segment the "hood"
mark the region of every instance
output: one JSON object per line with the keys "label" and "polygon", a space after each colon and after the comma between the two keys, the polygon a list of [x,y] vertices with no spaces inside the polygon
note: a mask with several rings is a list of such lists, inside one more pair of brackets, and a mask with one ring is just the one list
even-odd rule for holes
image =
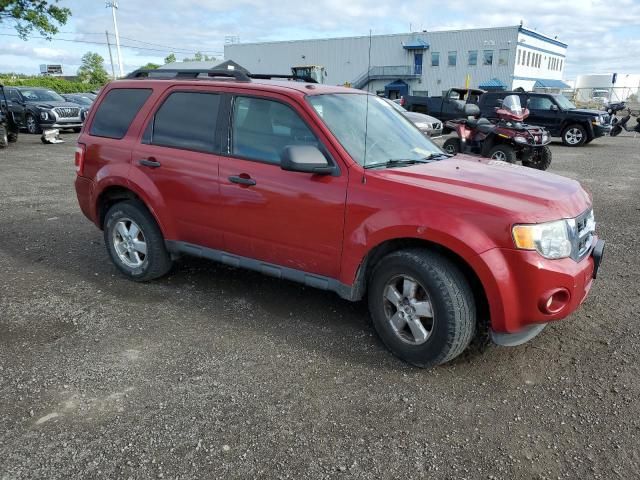
{"label": "hood", "polygon": [[601,110],[589,109],[581,109],[578,108],[569,110],[567,111],[571,113],[582,116],[588,116],[590,117],[594,116],[598,116],[607,114],[607,112]]}
{"label": "hood", "polygon": [[535,223],[575,217],[586,210],[591,204],[590,197],[577,181],[550,173],[530,168],[480,157],[458,155],[448,159],[431,163],[379,170],[368,170],[367,176],[374,172],[387,180],[423,188],[430,191],[435,191],[451,196],[492,207],[497,215],[508,215],[514,222]]}
{"label": "hood", "polygon": [[402,114],[413,123],[422,123],[420,122],[433,123],[440,122],[439,120],[429,115],[424,114],[415,112],[411,112],[407,111]]}
{"label": "hood", "polygon": [[63,101],[32,101],[30,100],[26,102],[29,105],[33,105],[42,108],[46,108],[51,109],[57,107],[78,108],[81,106],[73,102]]}

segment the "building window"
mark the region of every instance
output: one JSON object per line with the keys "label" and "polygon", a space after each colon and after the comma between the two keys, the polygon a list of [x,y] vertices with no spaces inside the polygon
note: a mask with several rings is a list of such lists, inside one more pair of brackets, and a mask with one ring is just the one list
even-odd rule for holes
{"label": "building window", "polygon": [[526,66],[530,66],[531,54],[531,53],[529,50],[527,53],[526,64]]}
{"label": "building window", "polygon": [[493,50],[484,50],[483,53],[483,65],[492,65],[493,63]]}
{"label": "building window", "polygon": [[520,65],[521,59],[521,51],[519,48],[517,51],[517,57],[516,64],[519,65]]}
{"label": "building window", "polygon": [[439,52],[432,52],[431,55],[431,65],[435,67],[439,66]]}
{"label": "building window", "polygon": [[563,65],[563,60],[560,60],[559,70],[562,71]]}
{"label": "building window", "polygon": [[550,70],[551,70],[551,57],[548,58],[548,62],[547,69]]}
{"label": "building window", "polygon": [[471,50],[469,51],[468,52],[468,65],[471,66],[475,66],[477,65],[477,61],[478,51],[476,50]]}
{"label": "building window", "polygon": [[448,54],[448,66],[456,66],[457,60],[457,51],[449,51]]}
{"label": "building window", "polygon": [[507,49],[500,49],[499,52],[499,59],[498,64],[501,65],[507,65],[508,63],[509,50]]}

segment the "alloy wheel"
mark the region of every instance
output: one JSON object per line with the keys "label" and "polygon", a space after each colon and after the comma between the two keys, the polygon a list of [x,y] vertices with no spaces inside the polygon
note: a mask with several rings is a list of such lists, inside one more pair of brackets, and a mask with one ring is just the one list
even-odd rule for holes
{"label": "alloy wheel", "polygon": [[426,342],[432,334],[434,325],[434,316],[432,304],[426,291],[420,283],[408,275],[397,275],[390,279],[385,286],[383,293],[384,313],[393,331],[403,342],[413,345],[420,345]]}
{"label": "alloy wheel", "polygon": [[579,129],[574,127],[574,128],[569,129],[565,134],[565,138],[566,142],[572,145],[574,145],[580,143],[583,137],[583,132]]}
{"label": "alloy wheel", "polygon": [[115,251],[123,264],[130,268],[140,268],[147,260],[147,245],[143,231],[134,221],[128,218],[123,218],[117,222],[113,229],[112,240]]}
{"label": "alloy wheel", "polygon": [[27,129],[29,133],[33,134],[37,133],[37,124],[35,119],[30,115],[29,114],[26,121],[27,125]]}
{"label": "alloy wheel", "polygon": [[495,160],[506,162],[507,162],[507,158],[506,154],[502,151],[498,150],[493,154],[491,158]]}

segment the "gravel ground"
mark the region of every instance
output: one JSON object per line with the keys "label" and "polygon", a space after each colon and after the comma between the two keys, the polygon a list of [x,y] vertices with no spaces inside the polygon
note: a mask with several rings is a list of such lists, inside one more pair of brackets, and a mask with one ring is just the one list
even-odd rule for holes
{"label": "gravel ground", "polygon": [[36,136],[22,135],[19,143],[0,153],[0,479],[188,478],[529,479],[628,479],[640,477],[639,332],[640,300],[640,139],[626,134],[574,149],[553,144],[553,172],[579,179],[593,194],[600,235],[608,242],[602,271],[584,307],[566,320],[550,326],[535,340],[519,348],[490,348],[428,371],[404,365],[386,351],[368,323],[365,305],[341,301],[336,295],[195,259],[182,259],[169,277],[147,284],[134,284],[118,274],[107,257],[100,232],[80,214],[73,187],[73,134],[62,145],[42,145]]}

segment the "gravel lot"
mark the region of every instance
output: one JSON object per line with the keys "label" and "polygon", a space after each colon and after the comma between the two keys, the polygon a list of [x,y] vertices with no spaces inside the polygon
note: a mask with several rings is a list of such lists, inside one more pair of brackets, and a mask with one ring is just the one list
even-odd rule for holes
{"label": "gravel lot", "polygon": [[549,326],[535,341],[517,348],[497,348],[468,354],[443,367],[423,371],[403,364],[388,353],[371,330],[364,305],[341,301],[336,295],[195,259],[181,260],[170,276],[149,284],[136,284],[121,277],[107,257],[100,232],[79,212],[73,187],[75,135],[65,135],[64,145],[42,145],[36,136],[22,135],[18,144],[0,152],[0,479],[177,478],[295,478],[592,479],[628,479],[640,477],[639,333],[640,303],[640,139],[625,134],[573,149],[554,143],[552,172],[579,179],[593,195],[600,235],[608,242],[602,271],[584,307],[565,321]]}

